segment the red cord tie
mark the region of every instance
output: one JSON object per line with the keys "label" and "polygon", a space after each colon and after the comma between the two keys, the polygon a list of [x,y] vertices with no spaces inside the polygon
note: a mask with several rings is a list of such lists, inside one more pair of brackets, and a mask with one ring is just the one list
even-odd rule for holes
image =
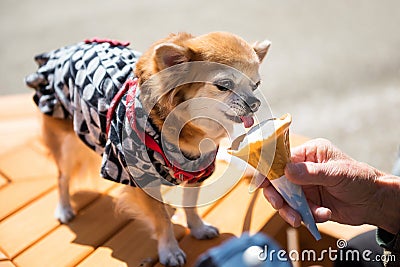
{"label": "red cord tie", "polygon": [[125,41],[121,41],[109,39],[104,39],[96,37],[95,37],[91,39],[86,39],[83,41],[87,44],[96,43],[108,43],[112,46],[129,46],[130,42]]}

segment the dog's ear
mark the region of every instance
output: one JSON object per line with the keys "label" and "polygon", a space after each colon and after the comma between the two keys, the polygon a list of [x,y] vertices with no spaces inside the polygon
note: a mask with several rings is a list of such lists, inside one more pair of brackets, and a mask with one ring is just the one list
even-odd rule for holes
{"label": "dog's ear", "polygon": [[157,65],[160,70],[182,63],[187,62],[190,60],[190,54],[188,49],[184,47],[171,43],[163,43],[158,45],[154,48],[155,52],[155,58]]}
{"label": "dog's ear", "polygon": [[265,40],[260,42],[255,42],[252,46],[258,57],[261,63],[265,57],[271,45],[271,43],[269,40]]}

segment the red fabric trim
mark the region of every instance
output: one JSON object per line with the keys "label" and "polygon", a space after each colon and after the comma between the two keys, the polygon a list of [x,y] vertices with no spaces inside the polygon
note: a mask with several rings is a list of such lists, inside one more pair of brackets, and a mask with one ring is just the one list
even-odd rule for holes
{"label": "red fabric trim", "polygon": [[129,46],[130,44],[130,42],[114,40],[110,39],[104,39],[96,37],[90,39],[86,39],[83,41],[87,44],[94,43],[108,43],[113,46]]}
{"label": "red fabric trim", "polygon": [[128,79],[124,84],[121,90],[119,90],[117,94],[113,98],[107,111],[106,120],[106,135],[108,136],[111,125],[111,121],[115,112],[116,107],[121,100],[123,96],[131,87],[136,85],[137,81],[137,79],[131,80],[132,79]]}

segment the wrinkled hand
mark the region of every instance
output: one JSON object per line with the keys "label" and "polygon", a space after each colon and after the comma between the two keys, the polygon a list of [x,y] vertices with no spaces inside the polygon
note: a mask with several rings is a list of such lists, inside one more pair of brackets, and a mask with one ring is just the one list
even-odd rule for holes
{"label": "wrinkled hand", "polygon": [[[302,186],[316,222],[323,222],[330,220],[352,225],[359,225],[365,223],[377,224],[376,212],[371,212],[380,210],[385,197],[382,190],[379,190],[378,178],[383,177],[385,174],[366,164],[354,160],[332,145],[332,143],[324,139],[314,139],[296,148],[292,149],[292,163],[287,164],[285,171],[285,176],[291,181]],[[278,210],[283,219],[293,226],[298,227],[301,223],[301,217],[297,212],[288,206],[280,195],[267,180],[262,185],[265,196],[274,208]]]}

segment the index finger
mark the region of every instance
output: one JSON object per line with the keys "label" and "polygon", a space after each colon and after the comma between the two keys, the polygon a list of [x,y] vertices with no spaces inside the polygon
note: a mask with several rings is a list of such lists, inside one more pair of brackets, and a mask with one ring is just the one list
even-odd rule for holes
{"label": "index finger", "polygon": [[[302,145],[296,147],[291,150],[291,159],[293,163],[306,162],[312,162],[316,163],[325,162],[329,160],[332,156],[332,150],[333,146],[330,141],[322,138],[313,139],[308,141]],[[334,155],[337,156],[338,152]]]}

